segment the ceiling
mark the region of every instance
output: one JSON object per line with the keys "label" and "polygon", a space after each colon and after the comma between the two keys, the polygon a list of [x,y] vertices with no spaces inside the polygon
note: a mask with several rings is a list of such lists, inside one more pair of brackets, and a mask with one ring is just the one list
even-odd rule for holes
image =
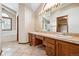
{"label": "ceiling", "polygon": [[41,3],[32,3],[30,4],[33,11],[36,11],[38,7],[39,7]]}
{"label": "ceiling", "polygon": [[15,11],[19,10],[18,9],[18,3],[2,3],[3,5]]}
{"label": "ceiling", "polygon": [[44,3],[26,3],[25,5],[34,11],[34,12],[38,10],[36,9],[40,9],[38,8]]}
{"label": "ceiling", "polygon": [[[9,8],[17,12],[18,11],[18,7],[19,3],[4,3],[2,4]],[[32,9],[34,11],[36,11],[42,3],[28,3],[24,4],[26,5]]]}

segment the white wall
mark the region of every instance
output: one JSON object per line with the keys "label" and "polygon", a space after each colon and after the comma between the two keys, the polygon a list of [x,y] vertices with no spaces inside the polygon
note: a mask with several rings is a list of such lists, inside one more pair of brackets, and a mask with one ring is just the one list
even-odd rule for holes
{"label": "white wall", "polygon": [[35,31],[39,32],[43,30],[42,27],[42,20],[41,16],[37,16],[39,15],[35,16]]}
{"label": "white wall", "polygon": [[32,14],[33,12],[31,9],[24,4],[19,4],[19,43],[27,43],[28,41],[28,32],[34,31],[34,15]]}

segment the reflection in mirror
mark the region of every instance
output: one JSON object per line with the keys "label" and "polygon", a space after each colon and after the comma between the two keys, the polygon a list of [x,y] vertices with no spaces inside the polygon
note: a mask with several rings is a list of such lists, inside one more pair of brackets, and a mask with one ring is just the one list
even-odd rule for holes
{"label": "reflection in mirror", "polygon": [[50,21],[46,20],[48,19],[43,18],[43,27],[44,31],[50,31],[50,30],[49,26],[50,28],[49,24],[50,26]]}
{"label": "reflection in mirror", "polygon": [[64,16],[57,17],[57,32],[63,32],[67,33],[68,31],[68,25],[67,18],[68,20],[68,15]]}

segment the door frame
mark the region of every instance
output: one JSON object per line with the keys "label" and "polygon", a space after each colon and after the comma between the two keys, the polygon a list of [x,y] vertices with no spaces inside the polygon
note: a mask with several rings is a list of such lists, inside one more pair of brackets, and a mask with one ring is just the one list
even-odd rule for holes
{"label": "door frame", "polygon": [[57,25],[56,31],[59,32],[58,25],[58,19],[60,18],[67,17],[67,34],[69,32],[68,29],[68,15],[64,15],[66,16],[60,16],[56,18],[57,20],[56,19]]}
{"label": "door frame", "polygon": [[17,43],[19,40],[19,14],[17,17]]}

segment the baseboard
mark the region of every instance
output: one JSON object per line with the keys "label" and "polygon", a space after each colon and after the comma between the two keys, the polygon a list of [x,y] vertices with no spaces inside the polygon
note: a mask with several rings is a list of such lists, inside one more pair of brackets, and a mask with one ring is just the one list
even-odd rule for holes
{"label": "baseboard", "polygon": [[29,42],[25,43],[18,43],[21,44],[28,44]]}
{"label": "baseboard", "polygon": [[1,49],[0,55],[1,57],[2,51]]}

